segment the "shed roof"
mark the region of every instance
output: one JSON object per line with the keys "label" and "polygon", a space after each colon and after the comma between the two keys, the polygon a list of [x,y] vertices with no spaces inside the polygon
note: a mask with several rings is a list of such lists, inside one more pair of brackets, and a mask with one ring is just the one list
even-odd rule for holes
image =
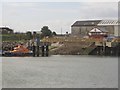
{"label": "shed roof", "polygon": [[120,22],[117,20],[103,20],[99,22],[98,25],[98,26],[105,25],[116,25],[120,24]]}
{"label": "shed roof", "polygon": [[101,29],[95,28],[91,30],[90,33],[95,32],[100,32],[101,33],[103,31],[99,30]]}
{"label": "shed roof", "polygon": [[72,26],[72,27],[75,26],[95,26],[102,20],[88,20],[86,21],[76,21]]}
{"label": "shed roof", "polygon": [[109,31],[107,31],[102,29],[94,28],[90,31],[90,33],[95,32],[102,33],[100,32],[105,32],[105,33]]}

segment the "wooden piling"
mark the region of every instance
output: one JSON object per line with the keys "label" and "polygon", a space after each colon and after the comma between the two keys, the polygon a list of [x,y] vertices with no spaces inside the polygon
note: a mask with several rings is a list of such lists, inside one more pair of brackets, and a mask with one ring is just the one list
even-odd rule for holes
{"label": "wooden piling", "polygon": [[44,51],[45,53],[44,46],[43,44],[41,48],[42,52],[42,55],[40,56],[44,57]]}
{"label": "wooden piling", "polygon": [[36,55],[36,46],[34,44],[32,48],[33,52],[33,57],[37,56]]}
{"label": "wooden piling", "polygon": [[49,46],[47,44],[45,50],[46,48],[45,52],[46,50],[46,56],[50,55],[49,54]]}
{"label": "wooden piling", "polygon": [[38,58],[40,54],[39,50],[39,46],[37,46],[37,56]]}
{"label": "wooden piling", "polygon": [[37,57],[39,57],[40,52],[39,49],[40,43],[40,39],[41,38],[37,37]]}

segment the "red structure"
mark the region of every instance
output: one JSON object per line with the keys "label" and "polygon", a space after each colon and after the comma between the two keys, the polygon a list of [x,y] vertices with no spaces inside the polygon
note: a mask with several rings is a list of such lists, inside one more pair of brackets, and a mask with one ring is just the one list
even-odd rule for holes
{"label": "red structure", "polygon": [[97,28],[95,28],[91,30],[88,34],[90,38],[101,39],[105,38],[106,36],[107,38],[107,34],[108,32],[107,31],[103,31]]}

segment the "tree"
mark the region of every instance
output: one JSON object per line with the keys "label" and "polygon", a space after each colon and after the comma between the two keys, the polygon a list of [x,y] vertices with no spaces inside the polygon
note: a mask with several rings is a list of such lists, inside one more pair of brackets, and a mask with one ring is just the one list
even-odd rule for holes
{"label": "tree", "polygon": [[52,31],[47,27],[49,26],[43,26],[43,28],[41,30],[42,34],[44,37],[48,36],[52,36]]}
{"label": "tree", "polygon": [[56,36],[57,35],[55,31],[51,33],[53,34],[51,35]]}
{"label": "tree", "polygon": [[32,37],[32,33],[29,31],[26,32],[27,38],[27,39],[31,39]]}
{"label": "tree", "polygon": [[33,35],[34,40],[35,39],[37,34],[34,30]]}

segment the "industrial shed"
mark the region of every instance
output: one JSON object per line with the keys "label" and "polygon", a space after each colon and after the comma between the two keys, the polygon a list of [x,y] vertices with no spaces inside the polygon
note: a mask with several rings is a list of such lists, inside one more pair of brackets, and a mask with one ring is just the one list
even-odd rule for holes
{"label": "industrial shed", "polygon": [[120,33],[118,20],[86,20],[84,21],[76,21],[71,27],[71,35],[76,36],[83,37],[87,35],[88,35],[88,34],[90,31],[91,30],[94,28],[97,28],[103,30],[108,31],[108,35],[120,36]]}
{"label": "industrial shed", "polygon": [[106,30],[108,31],[109,35],[120,36],[120,32],[119,27],[120,29],[119,21],[117,20],[101,20],[103,21],[99,22],[97,26],[101,29]]}

